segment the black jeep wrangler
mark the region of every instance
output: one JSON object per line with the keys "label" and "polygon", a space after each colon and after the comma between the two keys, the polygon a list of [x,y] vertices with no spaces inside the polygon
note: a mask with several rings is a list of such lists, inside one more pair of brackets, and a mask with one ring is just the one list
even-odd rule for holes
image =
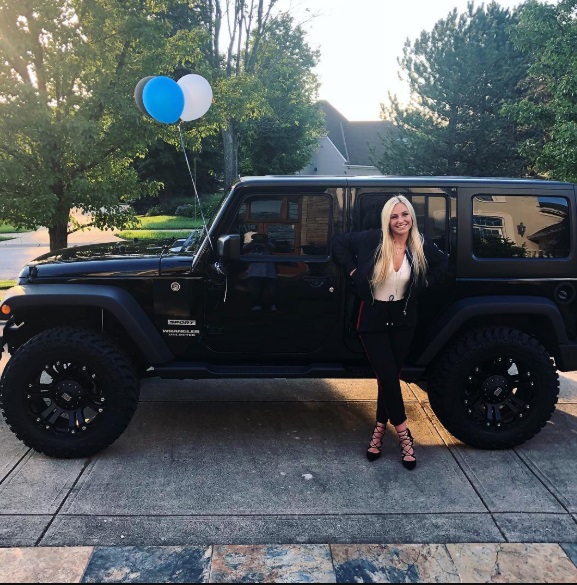
{"label": "black jeep wrangler", "polygon": [[413,201],[421,231],[449,256],[450,276],[420,296],[420,324],[403,371],[403,380],[420,382],[428,392],[432,408],[447,430],[464,443],[477,448],[500,449],[519,445],[539,432],[553,414],[559,393],[558,371],[577,370],[577,203],[574,185],[560,182],[514,179],[439,177],[280,177],[240,179],[223,201],[219,211],[202,230],[194,230],[185,242],[125,242],[64,249],[40,257],[23,268],[17,285],[8,291],[0,308],[4,322],[1,344],[11,355],[0,381],[0,406],[8,426],[29,447],[54,457],[83,457],[99,452],[117,439],[129,424],[139,401],[139,380],[148,376],[165,378],[372,377],[354,328],[358,302],[349,279],[331,260],[331,238],[341,232],[379,226],[381,206],[393,194],[401,193]]}

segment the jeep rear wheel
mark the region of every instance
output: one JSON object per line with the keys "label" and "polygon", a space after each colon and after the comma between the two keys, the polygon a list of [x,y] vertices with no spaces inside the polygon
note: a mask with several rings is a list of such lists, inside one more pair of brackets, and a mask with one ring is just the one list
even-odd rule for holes
{"label": "jeep rear wheel", "polygon": [[0,382],[0,406],[9,427],[26,445],[37,451],[53,457],[70,458],[91,456],[113,443],[127,427],[137,407],[139,395],[139,381],[127,357],[105,337],[92,331],[73,328],[58,328],[43,332],[32,338],[15,352],[6,366]]}
{"label": "jeep rear wheel", "polygon": [[536,435],[548,421],[555,410],[559,391],[559,381],[557,372],[547,351],[536,339],[516,329],[503,327],[470,332],[453,344],[445,353],[436,366],[429,385],[429,396],[432,409],[445,428],[455,437],[469,446],[485,449],[505,449],[521,444]]}

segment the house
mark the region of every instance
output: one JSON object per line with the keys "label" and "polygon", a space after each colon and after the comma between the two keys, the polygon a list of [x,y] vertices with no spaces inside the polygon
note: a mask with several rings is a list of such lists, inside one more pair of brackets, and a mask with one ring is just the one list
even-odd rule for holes
{"label": "house", "polygon": [[351,175],[381,175],[382,173],[374,166],[370,148],[374,148],[376,157],[379,158],[383,152],[382,141],[380,137],[392,127],[391,122],[379,121],[349,121],[327,101],[321,100],[319,103],[325,115],[326,134],[319,139],[318,147],[309,164],[297,174],[302,175],[334,175],[338,176]]}

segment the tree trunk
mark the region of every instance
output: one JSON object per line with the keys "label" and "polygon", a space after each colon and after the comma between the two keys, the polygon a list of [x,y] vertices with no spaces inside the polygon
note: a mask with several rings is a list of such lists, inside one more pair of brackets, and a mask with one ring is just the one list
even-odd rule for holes
{"label": "tree trunk", "polygon": [[50,251],[51,251],[67,247],[68,225],[68,221],[64,222],[58,222],[53,225],[48,227],[50,247]]}
{"label": "tree trunk", "polygon": [[54,186],[54,192],[57,196],[58,202],[55,212],[51,219],[51,223],[48,227],[50,247],[51,251],[67,247],[68,227],[70,219],[70,207],[64,203],[63,187],[60,183]]}
{"label": "tree trunk", "polygon": [[48,234],[50,238],[50,251],[57,250],[68,247],[68,224],[70,221],[70,204],[68,204],[64,195],[64,186],[61,181],[57,181],[53,186],[53,191],[56,196],[56,208],[52,216],[49,221],[48,230]]}
{"label": "tree trunk", "polygon": [[236,125],[234,121],[230,121],[228,128],[222,130],[224,161],[224,185],[225,191],[229,189],[238,177],[238,139],[236,131]]}
{"label": "tree trunk", "polygon": [[458,109],[455,105],[451,109],[448,125],[448,134],[447,157],[447,175],[456,175],[456,151],[457,131]]}

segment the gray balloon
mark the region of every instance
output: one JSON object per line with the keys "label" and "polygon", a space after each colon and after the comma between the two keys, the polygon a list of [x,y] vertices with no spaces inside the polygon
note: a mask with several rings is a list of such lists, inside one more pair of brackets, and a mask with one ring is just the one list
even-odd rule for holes
{"label": "gray balloon", "polygon": [[156,76],[148,76],[141,79],[137,84],[134,91],[134,96],[137,106],[146,116],[151,117],[144,105],[143,100],[143,91],[145,86],[147,82]]}

